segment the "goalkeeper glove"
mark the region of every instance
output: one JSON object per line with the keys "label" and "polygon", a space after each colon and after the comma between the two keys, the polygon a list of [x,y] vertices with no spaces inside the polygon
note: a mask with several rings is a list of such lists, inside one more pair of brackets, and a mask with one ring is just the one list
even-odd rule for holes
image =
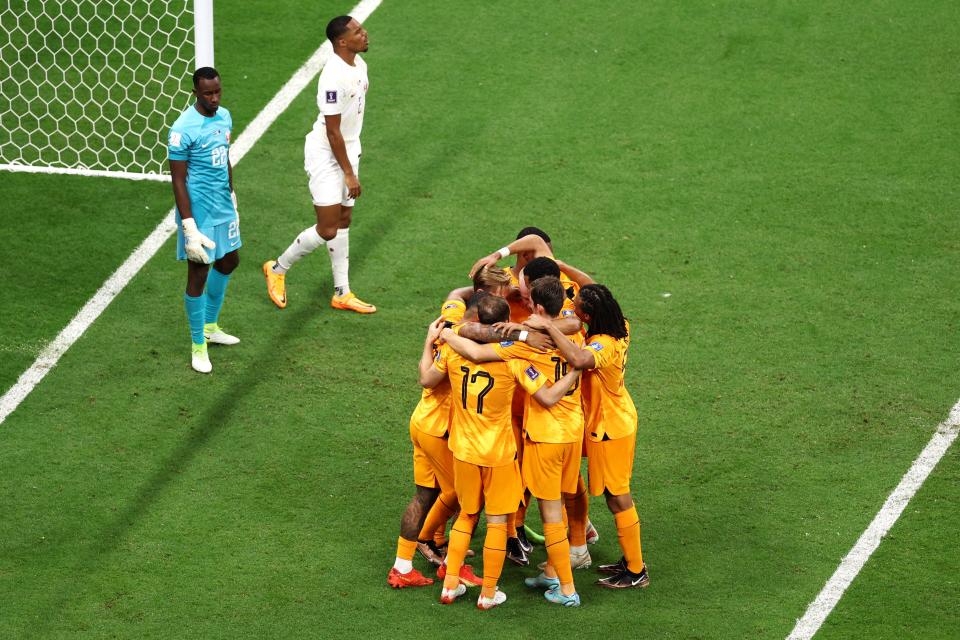
{"label": "goalkeeper glove", "polygon": [[203,247],[213,249],[217,246],[214,241],[207,237],[198,230],[195,220],[192,218],[186,218],[182,220],[182,226],[184,237],[184,247],[187,258],[191,261],[204,264],[210,264],[210,259]]}

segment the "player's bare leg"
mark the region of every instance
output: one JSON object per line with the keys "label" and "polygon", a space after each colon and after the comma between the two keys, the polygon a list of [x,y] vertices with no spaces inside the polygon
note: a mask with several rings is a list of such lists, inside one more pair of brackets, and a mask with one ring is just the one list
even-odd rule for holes
{"label": "player's bare leg", "polygon": [[430,488],[417,485],[415,494],[408,505],[401,520],[396,559],[394,565],[388,574],[388,584],[395,588],[401,588],[413,586],[425,586],[433,584],[433,580],[422,575],[412,566],[412,559],[417,547],[417,537],[423,525],[424,520],[429,509],[440,493],[439,488]]}
{"label": "player's bare leg", "polygon": [[351,292],[349,284],[349,228],[352,218],[352,206],[334,205],[329,207],[315,207],[317,214],[317,232],[326,242],[331,261],[335,293],[331,301],[331,306],[338,309],[350,310],[364,314],[375,313],[376,307],[363,301]]}

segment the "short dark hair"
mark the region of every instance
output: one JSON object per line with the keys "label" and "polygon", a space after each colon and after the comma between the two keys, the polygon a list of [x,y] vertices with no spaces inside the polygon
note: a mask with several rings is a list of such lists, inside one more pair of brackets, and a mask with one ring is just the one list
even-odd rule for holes
{"label": "short dark hair", "polygon": [[518,239],[522,238],[528,235],[534,235],[538,236],[544,240],[547,244],[551,244],[551,240],[548,234],[540,228],[532,226],[529,226],[524,228],[518,233],[517,238]]}
{"label": "short dark hair", "polygon": [[211,67],[200,67],[194,72],[192,80],[193,80],[193,86],[195,89],[199,88],[199,83],[200,79],[204,79],[211,80],[219,77],[219,74],[215,68]]}
{"label": "short dark hair", "polygon": [[489,325],[499,322],[505,322],[509,320],[510,314],[510,308],[505,299],[494,295],[487,294],[482,297],[477,304],[478,316],[480,323]]}
{"label": "short dark hair", "polygon": [[542,306],[549,316],[554,317],[560,313],[566,298],[566,293],[559,279],[553,276],[545,276],[536,280],[531,286],[530,293],[531,299],[534,303]]}
{"label": "short dark hair", "polygon": [[560,277],[560,270],[555,261],[545,255],[534,259],[527,263],[523,269],[523,273],[527,278],[528,286],[532,286],[534,282],[543,277],[547,276]]}
{"label": "short dark hair", "polygon": [[326,37],[330,40],[332,44],[336,45],[336,39],[343,35],[347,30],[347,26],[353,19],[351,16],[345,15],[333,18],[328,24],[325,31]]}
{"label": "short dark hair", "polygon": [[476,290],[471,296],[467,302],[466,309],[469,309],[477,307],[481,300],[486,297],[491,295],[493,295],[486,291],[481,289],[482,290]]}

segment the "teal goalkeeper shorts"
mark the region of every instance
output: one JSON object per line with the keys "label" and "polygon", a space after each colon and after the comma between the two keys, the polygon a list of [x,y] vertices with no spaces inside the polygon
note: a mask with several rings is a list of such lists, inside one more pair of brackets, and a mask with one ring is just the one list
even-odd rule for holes
{"label": "teal goalkeeper shorts", "polygon": [[[212,249],[204,248],[209,258],[211,263],[236,250],[242,246],[239,227],[239,221],[236,217],[234,220],[211,227],[198,227],[200,232],[215,242],[216,247]],[[186,254],[184,248],[184,238],[181,224],[177,217],[177,260],[186,260]]]}

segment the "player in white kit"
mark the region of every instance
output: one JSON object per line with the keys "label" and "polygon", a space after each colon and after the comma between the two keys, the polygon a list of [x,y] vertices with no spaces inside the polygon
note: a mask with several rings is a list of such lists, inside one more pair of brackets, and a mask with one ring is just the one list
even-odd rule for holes
{"label": "player in white kit", "polygon": [[305,165],[317,223],[301,232],[293,242],[277,259],[265,262],[263,268],[269,297],[280,309],[287,305],[285,274],[296,262],[322,245],[326,245],[331,259],[334,287],[331,307],[368,314],[375,312],[377,308],[361,300],[350,290],[348,277],[349,255],[349,229],[354,203],[361,193],[358,171],[361,148],[360,140],[368,81],[366,64],[358,54],[368,50],[368,34],[361,24],[349,16],[341,16],[331,20],[325,32],[333,47],[333,52],[320,74],[317,99],[320,113],[305,143]]}

